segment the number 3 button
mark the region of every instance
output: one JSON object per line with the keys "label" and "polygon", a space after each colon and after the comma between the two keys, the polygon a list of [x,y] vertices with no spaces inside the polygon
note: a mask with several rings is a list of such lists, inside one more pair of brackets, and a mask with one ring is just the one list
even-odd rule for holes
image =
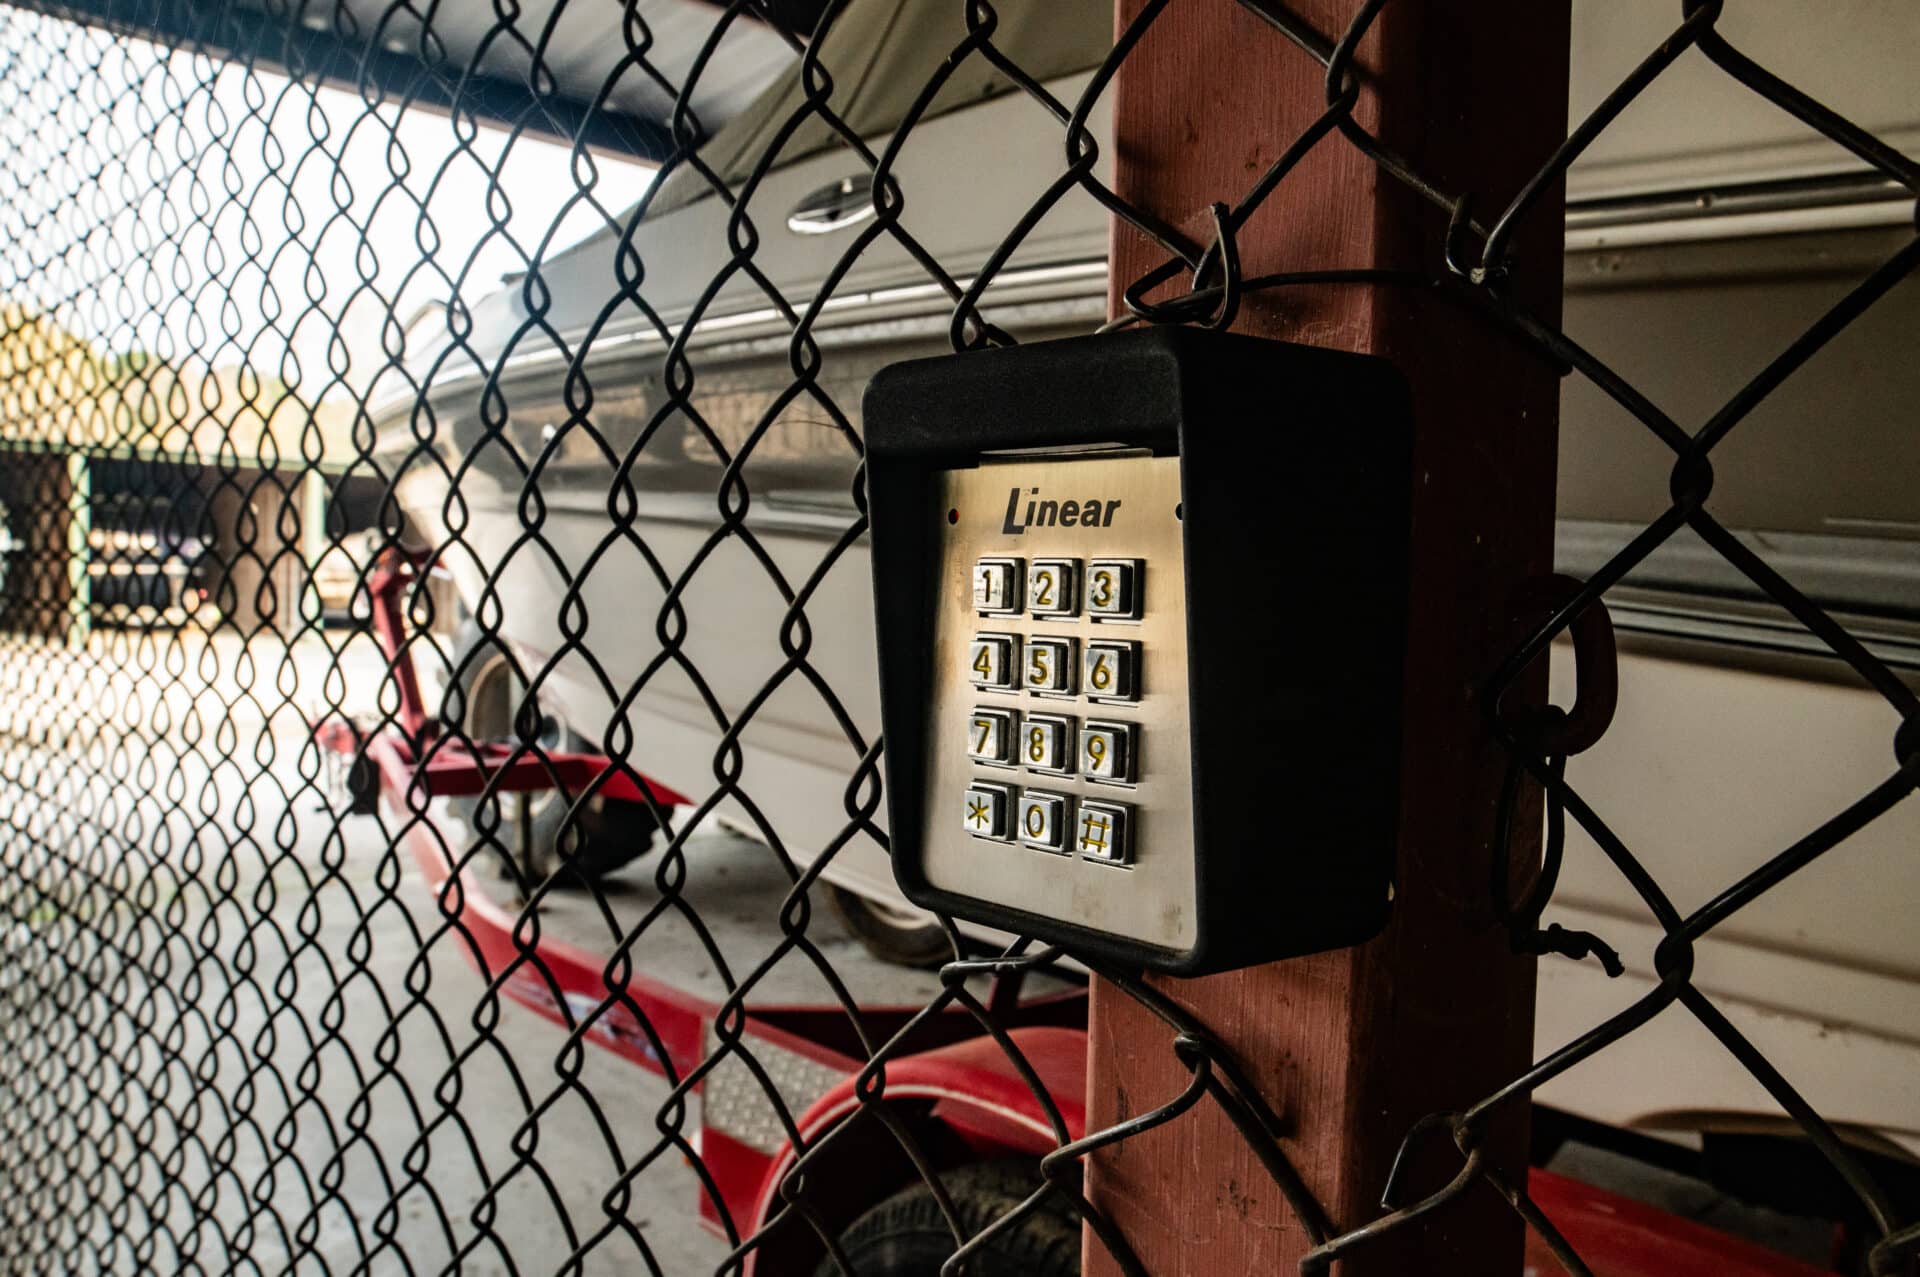
{"label": "number 3 button", "polygon": [[1123,620],[1139,619],[1141,613],[1141,564],[1139,560],[1110,560],[1098,559],[1090,562],[1086,572],[1085,595],[1087,614],[1094,619]]}

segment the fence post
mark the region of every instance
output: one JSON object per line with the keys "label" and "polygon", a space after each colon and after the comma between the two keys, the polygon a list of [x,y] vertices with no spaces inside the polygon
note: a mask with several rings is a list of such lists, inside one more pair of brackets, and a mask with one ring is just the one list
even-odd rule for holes
{"label": "fence post", "polygon": [[[1477,1100],[1524,1069],[1532,1046],[1534,962],[1511,954],[1489,911],[1489,855],[1504,756],[1485,730],[1477,691],[1514,639],[1505,604],[1515,582],[1550,569],[1559,384],[1552,371],[1490,326],[1409,287],[1316,286],[1250,295],[1235,327],[1245,332],[1392,357],[1414,390],[1416,486],[1402,830],[1395,918],[1386,933],[1364,947],[1199,980],[1155,982],[1223,1041],[1280,1113],[1285,1151],[1338,1230],[1377,1219],[1387,1169],[1404,1135],[1420,1116]],[[1392,0],[1357,49],[1363,90],[1354,116],[1444,191],[1477,193],[1480,217],[1491,218],[1565,135],[1568,0]],[[1115,183],[1120,193],[1206,243],[1212,235],[1208,203],[1235,199],[1325,106],[1322,67],[1243,4],[1195,0],[1167,7],[1123,65],[1115,85]],[[1097,1152],[1087,1185],[1155,1276],[1291,1272],[1310,1243],[1268,1175],[1218,1107],[1204,1102],[1177,1121]],[[1243,274],[1342,267],[1439,269],[1448,219],[1337,134],[1323,140],[1239,232]],[[1095,981],[1091,1029],[1089,1129],[1097,1130],[1172,1097],[1188,1080],[1163,1023],[1115,988]],[[1478,1185],[1444,1210],[1343,1260],[1341,1273],[1520,1273],[1521,1222],[1488,1186]],[[1561,192],[1536,207],[1516,243],[1513,290],[1535,313],[1557,323],[1561,277]],[[1113,233],[1113,293],[1163,260],[1164,252],[1119,221]],[[1435,1189],[1461,1162],[1442,1132],[1418,1156],[1403,1197]],[[1336,39],[1360,5],[1347,0],[1299,0],[1288,11]],[[1525,1165],[1525,1117],[1515,1113],[1489,1139],[1492,1161],[1517,1172]],[[1115,1275],[1119,1267],[1090,1239],[1088,1277]],[[1515,855],[1537,857],[1537,819],[1519,821],[1528,838]],[[1117,0],[1123,30],[1145,0]],[[1313,855],[1313,849],[1276,845],[1275,855]]]}

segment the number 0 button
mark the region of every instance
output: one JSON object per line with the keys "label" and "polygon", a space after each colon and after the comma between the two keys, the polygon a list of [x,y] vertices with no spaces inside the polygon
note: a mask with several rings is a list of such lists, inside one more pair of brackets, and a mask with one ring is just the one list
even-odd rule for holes
{"label": "number 0 button", "polygon": [[1064,795],[1028,789],[1021,796],[1019,807],[1018,832],[1021,843],[1043,850],[1059,853],[1067,852],[1067,799]]}
{"label": "number 0 button", "polygon": [[1138,644],[1127,642],[1103,642],[1090,642],[1087,646],[1082,683],[1087,695],[1095,700],[1128,701],[1138,700],[1137,674]]}
{"label": "number 0 button", "polygon": [[1081,729],[1079,741],[1079,771],[1091,780],[1128,783],[1134,779],[1137,726],[1130,723],[1090,721]]}
{"label": "number 0 button", "polygon": [[1089,616],[1098,619],[1139,619],[1141,608],[1141,565],[1139,560],[1100,560],[1092,560],[1086,571],[1085,593],[1086,609]]}

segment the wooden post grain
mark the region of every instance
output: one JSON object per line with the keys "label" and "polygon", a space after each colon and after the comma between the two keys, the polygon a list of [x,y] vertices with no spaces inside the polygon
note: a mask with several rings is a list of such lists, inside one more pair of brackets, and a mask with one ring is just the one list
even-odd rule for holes
{"label": "wooden post grain", "polygon": [[[1389,1163],[1404,1134],[1421,1115],[1469,1104],[1524,1069],[1532,1046],[1534,970],[1491,921],[1488,866],[1504,755],[1485,730],[1477,692],[1514,640],[1507,602],[1516,582],[1550,570],[1558,393],[1556,375],[1507,336],[1416,289],[1322,285],[1252,295],[1239,313],[1240,332],[1392,357],[1409,378],[1415,402],[1414,544],[1399,875],[1394,918],[1384,935],[1358,948],[1192,981],[1155,981],[1227,1044],[1282,1117],[1285,1149],[1337,1229],[1377,1219]],[[1477,193],[1476,213],[1490,219],[1565,134],[1568,22],[1567,0],[1393,0],[1357,51],[1364,86],[1355,116],[1445,191]],[[1324,106],[1322,68],[1256,16],[1230,0],[1185,0],[1167,8],[1117,76],[1113,151],[1118,192],[1207,243],[1211,201],[1234,201]],[[1153,1277],[1291,1273],[1310,1243],[1259,1162],[1217,1106],[1204,1102],[1178,1120],[1092,1157],[1087,1191],[1118,1222]],[[1351,267],[1437,269],[1447,219],[1336,136],[1303,161],[1237,236],[1244,274]],[[1483,1184],[1443,1211],[1342,1261],[1339,1273],[1519,1274],[1523,1239],[1519,1218]],[[1164,1025],[1115,988],[1095,982],[1091,1030],[1089,1130],[1142,1113],[1177,1093],[1187,1080]],[[1558,322],[1562,198],[1556,189],[1529,218],[1515,244],[1514,294],[1537,314]],[[1163,260],[1162,251],[1117,221],[1112,246],[1114,293]],[[1410,1175],[1406,1194],[1431,1192],[1460,1162],[1442,1131]],[[1515,1113],[1490,1135],[1491,1159],[1518,1175],[1525,1165],[1524,1115]],[[1288,8],[1322,32],[1338,35],[1358,5],[1347,0],[1300,0]],[[1120,1270],[1089,1238],[1086,1274],[1107,1277]],[[1311,857],[1279,831],[1272,854]],[[1143,0],[1118,0],[1123,26]]]}

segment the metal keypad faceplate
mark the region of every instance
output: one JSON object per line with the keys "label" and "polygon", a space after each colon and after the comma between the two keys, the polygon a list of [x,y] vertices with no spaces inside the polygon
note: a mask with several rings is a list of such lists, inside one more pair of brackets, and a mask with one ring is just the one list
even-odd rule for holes
{"label": "metal keypad faceplate", "polygon": [[[938,888],[1175,951],[1197,941],[1184,608],[1179,459],[1129,455],[1071,460],[992,463],[940,475],[936,574],[941,597],[935,616],[924,864],[928,882]],[[1070,564],[1078,602],[1086,602],[1087,574],[1095,564],[1126,566],[1130,616],[1102,618],[1083,605],[1065,615],[1034,612],[1030,587],[1015,612],[987,611],[974,605],[981,561],[1016,563],[1013,576],[1030,586],[1035,566]],[[1131,727],[1123,784],[1081,773],[1082,727],[1089,723]],[[1013,770],[970,756],[983,696],[1015,717]],[[1126,644],[1128,684],[1119,698],[1095,698],[1084,684],[1085,654],[1104,643]],[[1009,788],[1005,833],[975,837],[965,827],[963,796],[982,786]],[[1068,693],[1027,687],[1028,657],[1035,640],[1072,640],[1054,650],[1072,660]],[[1018,675],[1014,688],[984,691],[973,663],[981,636],[1005,638]],[[1064,770],[1032,767],[1024,757],[1032,722],[1066,721]],[[1023,836],[1028,792],[1065,800],[1047,809],[1066,844],[1050,851],[1056,826],[1042,820],[1046,837]],[[1117,839],[1098,839],[1105,858],[1078,850],[1079,823],[1088,802]]]}

